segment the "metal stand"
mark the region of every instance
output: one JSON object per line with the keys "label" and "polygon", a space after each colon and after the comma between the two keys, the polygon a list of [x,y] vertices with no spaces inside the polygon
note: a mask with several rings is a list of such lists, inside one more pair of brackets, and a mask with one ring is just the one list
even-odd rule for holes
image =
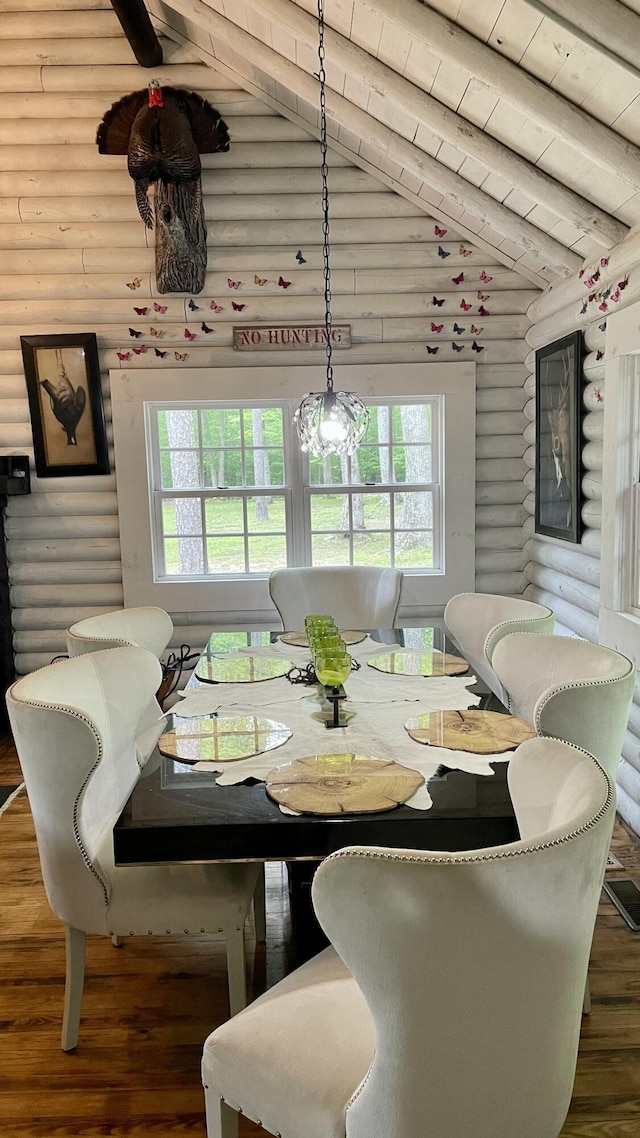
{"label": "metal stand", "polygon": [[332,704],[333,712],[333,718],[325,722],[326,728],[330,729],[340,727],[345,727],[348,725],[347,720],[340,719],[340,701],[346,699],[346,693],[343,686],[338,687],[324,686],[324,697],[327,702]]}

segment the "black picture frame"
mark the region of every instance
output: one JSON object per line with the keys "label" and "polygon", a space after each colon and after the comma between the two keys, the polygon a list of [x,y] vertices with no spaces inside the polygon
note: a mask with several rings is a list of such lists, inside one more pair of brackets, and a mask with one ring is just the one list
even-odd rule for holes
{"label": "black picture frame", "polygon": [[575,544],[580,542],[583,528],[581,514],[583,500],[582,487],[582,361],[583,355],[582,332],[574,331],[535,352],[536,428],[535,532]]}
{"label": "black picture frame", "polygon": [[38,478],[110,473],[96,334],[92,333],[72,333],[57,335],[20,336],[32,428],[36,474]]}

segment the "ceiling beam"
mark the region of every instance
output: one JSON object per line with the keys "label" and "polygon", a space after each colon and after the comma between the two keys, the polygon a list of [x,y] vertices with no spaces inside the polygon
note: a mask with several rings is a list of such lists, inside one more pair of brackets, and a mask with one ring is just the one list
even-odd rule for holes
{"label": "ceiling beam", "polygon": [[[534,254],[554,273],[563,276],[581,266],[582,258],[568,250],[561,244],[404,138],[332,90],[327,90],[327,114],[332,123],[349,131],[363,142],[380,150],[390,159],[436,190],[438,194],[459,206],[521,249]],[[170,8],[187,20],[191,20],[212,37],[214,59],[229,64],[238,75],[261,90],[260,78],[255,69],[293,94],[317,113],[319,91],[318,80],[278,54],[274,50],[217,13],[201,0],[169,0],[152,4],[152,9],[167,19]],[[281,104],[278,108],[285,117],[292,117],[291,108]],[[312,131],[308,117],[294,117]],[[185,25],[179,23],[176,30],[185,34]],[[453,227],[458,224],[455,217],[448,216]],[[191,41],[195,50],[203,51],[195,41]],[[356,163],[360,160],[357,153],[351,155]],[[420,202],[426,210],[432,203]],[[469,239],[473,241],[475,235],[469,232]],[[446,216],[446,199],[442,207]]]}
{"label": "ceiling beam", "polygon": [[[329,29],[324,33],[328,61],[347,75],[356,75],[363,86],[402,110],[409,120],[413,119],[462,152],[487,167],[487,176],[494,172],[530,197],[534,203],[540,203],[605,248],[612,248],[626,237],[628,227],[579,195],[440,102],[341,35]],[[286,27],[299,41],[314,49],[317,44],[317,20],[288,0],[271,0],[265,9],[264,0],[245,0],[245,6]],[[385,106],[375,97],[365,109],[376,118],[375,108]],[[332,77],[330,67],[327,82]]]}
{"label": "ceiling beam", "polygon": [[144,67],[156,67],[163,63],[162,48],[158,40],[143,0],[111,0],[112,6],[132,49],[138,63]]}
{"label": "ceiling beam", "polygon": [[617,0],[524,0],[527,4],[547,18],[554,21],[568,32],[628,71],[640,79],[640,20],[637,14],[626,7]]}

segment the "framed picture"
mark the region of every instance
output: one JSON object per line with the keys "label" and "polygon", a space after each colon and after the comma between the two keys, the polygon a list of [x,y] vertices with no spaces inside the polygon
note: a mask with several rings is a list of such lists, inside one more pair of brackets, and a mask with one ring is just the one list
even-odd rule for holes
{"label": "framed picture", "polygon": [[581,512],[582,498],[581,486],[582,368],[582,335],[578,330],[536,351],[536,472],[535,495],[535,532],[579,544],[582,530]]}
{"label": "framed picture", "polygon": [[92,332],[60,335],[24,336],[20,338],[31,418],[37,477],[72,476],[87,474],[109,474],[109,465],[96,336]]}

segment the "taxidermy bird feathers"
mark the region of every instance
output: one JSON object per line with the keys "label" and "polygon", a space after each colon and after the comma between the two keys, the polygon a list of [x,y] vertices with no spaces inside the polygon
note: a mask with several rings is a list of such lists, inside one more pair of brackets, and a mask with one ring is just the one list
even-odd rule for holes
{"label": "taxidermy bird feathers", "polygon": [[77,446],[76,430],[86,405],[86,391],[81,385],[74,389],[69,379],[64,364],[59,360],[58,384],[53,383],[48,379],[41,381],[41,385],[49,396],[53,414],[60,424],[67,437],[67,445]]}
{"label": "taxidermy bird feathers", "polygon": [[[160,182],[167,186],[183,183],[199,183],[201,169],[200,154],[229,150],[229,138],[227,128],[220,115],[206,100],[196,93],[174,87],[162,87],[154,81],[146,88],[123,97],[108,110],[98,128],[97,143],[101,154],[127,154],[128,170],[135,184],[136,200],[140,214],[147,227],[152,229],[153,217],[147,194],[150,183]],[[196,204],[199,210],[200,194],[198,190]]]}

